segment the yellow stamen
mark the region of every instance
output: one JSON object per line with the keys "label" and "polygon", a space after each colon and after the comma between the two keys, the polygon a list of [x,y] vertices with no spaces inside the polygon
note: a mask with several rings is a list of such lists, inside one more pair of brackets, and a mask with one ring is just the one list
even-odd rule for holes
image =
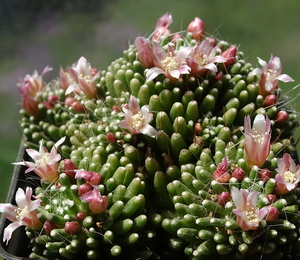
{"label": "yellow stamen", "polygon": [[[253,207],[251,207],[250,210],[246,210],[245,213],[249,223],[259,224],[257,223],[259,223],[259,219],[257,214],[255,212],[255,208]],[[249,203],[246,204],[249,205]]]}
{"label": "yellow stamen", "polygon": [[202,53],[198,54],[197,53],[194,57],[194,58],[201,67],[202,65],[202,67],[207,64],[207,55],[206,55]]}
{"label": "yellow stamen", "polygon": [[272,81],[275,77],[276,79],[277,74],[277,71],[276,71],[269,69],[268,69],[266,73],[266,80],[268,81]]}
{"label": "yellow stamen", "polygon": [[42,167],[47,165],[49,160],[50,154],[48,153],[44,153],[39,159],[35,160],[35,164],[39,167]]}
{"label": "yellow stamen", "polygon": [[177,70],[179,68],[179,64],[176,60],[172,53],[170,52],[168,57],[166,57],[163,61],[162,59],[161,63],[163,66],[164,70],[169,72],[175,70]]}
{"label": "yellow stamen", "polygon": [[132,125],[132,129],[136,130],[140,130],[145,124],[146,117],[139,112],[138,113],[132,116],[133,120]]}
{"label": "yellow stamen", "polygon": [[296,182],[297,178],[296,180],[295,174],[289,171],[285,172],[283,175],[283,179],[284,177],[285,182],[292,183]]}
{"label": "yellow stamen", "polygon": [[17,221],[18,220],[22,220],[23,218],[24,217],[29,214],[28,207],[28,206],[23,207],[25,208],[17,208],[15,211]]}

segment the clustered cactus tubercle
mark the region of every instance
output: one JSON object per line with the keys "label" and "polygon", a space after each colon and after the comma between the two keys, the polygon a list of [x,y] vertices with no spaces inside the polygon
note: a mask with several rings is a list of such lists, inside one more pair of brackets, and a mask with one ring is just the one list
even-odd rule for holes
{"label": "clustered cactus tubercle", "polygon": [[[81,259],[249,259],[296,259],[300,254],[300,229],[299,195],[300,167],[295,160],[295,148],[294,131],[298,124],[296,111],[288,106],[288,98],[283,94],[278,81],[288,82],[293,80],[287,74],[281,74],[282,66],[278,57],[272,56],[269,62],[257,59],[262,68],[255,68],[243,59],[243,54],[236,46],[206,35],[204,23],[198,18],[192,21],[185,32],[173,33],[169,27],[172,21],[171,14],[165,14],[158,21],[154,32],[149,38],[137,37],[133,44],[105,70],[93,69],[83,56],[70,68],[60,69],[59,78],[48,83],[42,82],[42,74],[27,75],[20,85],[22,95],[21,124],[24,134],[26,151],[32,160],[15,163],[29,167],[24,174],[30,175],[31,170],[40,177],[40,186],[17,190],[16,198],[17,206],[6,203],[0,204],[0,211],[13,223],[5,228],[3,240],[8,243],[14,230],[24,224],[33,249],[30,258]],[[48,66],[43,73],[49,71]]]}

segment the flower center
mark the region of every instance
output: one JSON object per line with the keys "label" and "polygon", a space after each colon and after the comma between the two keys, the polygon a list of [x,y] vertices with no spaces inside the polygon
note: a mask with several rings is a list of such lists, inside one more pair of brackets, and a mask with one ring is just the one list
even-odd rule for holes
{"label": "flower center", "polygon": [[285,182],[291,183],[295,183],[296,181],[296,179],[295,174],[289,171],[288,171],[283,174],[283,175]]}
{"label": "flower center", "polygon": [[199,53],[201,54],[196,54],[194,57],[198,64],[203,67],[203,66],[207,64],[207,55],[203,54],[205,53]]}
{"label": "flower center", "polygon": [[83,80],[87,83],[90,83],[91,79],[91,76],[90,75],[86,75],[80,74],[78,77],[78,79]]}
{"label": "flower center", "polygon": [[50,154],[48,153],[44,153],[41,157],[36,160],[35,163],[38,167],[43,167],[47,165],[49,160]]}
{"label": "flower center", "polygon": [[132,116],[133,121],[132,122],[132,129],[137,130],[137,131],[141,129],[144,125],[145,119],[146,119],[144,115],[142,115],[140,111],[138,113]]}
{"label": "flower center", "polygon": [[21,219],[22,221],[23,217],[27,216],[29,214],[28,207],[28,206],[23,207],[25,208],[17,208],[15,211],[16,219],[20,221]]}
{"label": "flower center", "polygon": [[264,145],[263,144],[265,140],[265,138],[263,134],[259,134],[257,130],[254,128],[253,127],[252,133],[253,131],[252,136],[260,145]]}
{"label": "flower center", "polygon": [[274,80],[274,77],[275,79],[277,75],[277,71],[269,69],[268,69],[266,73],[266,80],[270,82],[270,81]]}
{"label": "flower center", "polygon": [[[252,207],[250,209],[245,211],[246,216],[248,220],[248,223],[258,224],[259,223],[259,219],[257,213],[256,215],[255,209],[256,208]],[[248,206],[251,204],[247,203],[247,207]]]}
{"label": "flower center", "polygon": [[165,71],[169,72],[175,70],[177,70],[179,68],[179,64],[176,60],[172,53],[170,52],[168,57],[166,57],[163,61],[162,59],[161,63],[163,66]]}

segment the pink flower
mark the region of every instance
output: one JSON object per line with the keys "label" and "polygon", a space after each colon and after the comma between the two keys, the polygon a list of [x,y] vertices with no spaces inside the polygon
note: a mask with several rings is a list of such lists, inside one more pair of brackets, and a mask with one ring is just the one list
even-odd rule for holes
{"label": "pink flower", "polygon": [[271,55],[271,57],[268,64],[267,62],[259,58],[258,59],[259,64],[262,66],[262,69],[257,68],[252,71],[250,75],[261,75],[260,83],[260,87],[259,91],[261,95],[265,96],[274,90],[278,88],[278,80],[285,82],[289,82],[294,81],[291,77],[286,74],[281,74],[282,68],[280,60],[280,58],[275,56]]}
{"label": "pink flower", "polygon": [[129,108],[123,107],[123,111],[124,113],[125,119],[121,121],[119,125],[121,128],[128,129],[131,133],[136,134],[141,133],[147,135],[151,137],[155,137],[157,133],[156,129],[149,124],[152,120],[153,119],[153,115],[149,110],[149,106],[145,105],[140,108],[138,101],[134,96],[131,96],[130,99],[129,104]]}
{"label": "pink flower", "polygon": [[86,183],[92,185],[96,185],[100,184],[101,180],[101,175],[99,173],[95,172],[88,171],[82,170],[77,170],[75,175],[75,179],[84,179]]}
{"label": "pink flower", "polygon": [[290,154],[286,153],[285,153],[281,159],[278,159],[278,167],[276,170],[277,174],[275,176],[275,180],[277,181],[276,188],[276,193],[282,195],[289,192],[293,190],[297,187],[300,180],[300,165],[296,165]]}
{"label": "pink flower", "polygon": [[99,190],[98,190],[97,186],[93,186],[93,190],[91,190],[87,192],[80,197],[80,199],[84,201],[89,202],[89,209],[95,214],[99,214],[103,212],[107,207],[108,203],[108,199],[107,196],[103,196],[101,195]]}
{"label": "pink flower", "polygon": [[65,136],[58,141],[54,145],[49,153],[46,147],[43,146],[41,141],[40,147],[38,151],[31,149],[26,149],[26,151],[30,157],[34,160],[34,163],[25,161],[13,163],[15,165],[24,165],[28,167],[30,167],[24,172],[27,173],[33,171],[44,181],[52,182],[58,179],[58,162],[61,158],[61,155],[57,153],[57,149],[59,145],[63,143],[65,139]]}
{"label": "pink flower", "polygon": [[53,69],[47,66],[43,71],[41,75],[40,76],[36,70],[33,75],[26,75],[22,82],[20,83],[19,88],[20,93],[21,91],[22,97],[22,106],[28,114],[36,116],[39,112],[38,107],[39,102],[36,97],[38,93],[43,91],[44,89],[44,84],[42,78],[43,75],[48,72],[52,70]]}
{"label": "pink flower", "polygon": [[60,81],[60,85],[62,89],[67,90],[70,85],[74,83],[78,83],[78,78],[77,74],[75,70],[76,65],[72,65],[74,66],[72,68],[68,68],[64,69],[61,67],[59,73]]}
{"label": "pink flower", "polygon": [[95,70],[91,68],[90,63],[88,63],[86,59],[82,56],[78,61],[75,67],[75,64],[70,70],[70,75],[73,75],[74,79],[74,82],[70,85],[68,87],[65,94],[67,95],[74,91],[76,92],[79,89],[83,92],[88,99],[92,99],[97,97],[96,81],[100,76],[100,72],[95,72]]}
{"label": "pink flower", "polygon": [[270,131],[270,122],[269,118],[262,115],[263,114],[258,114],[254,120],[252,130],[251,127],[251,123],[250,116],[246,116],[244,120],[245,134],[244,144],[247,164],[249,168],[255,165],[261,167],[264,163],[269,154],[270,150],[270,140],[271,136]]}
{"label": "pink flower", "polygon": [[237,223],[241,229],[245,231],[250,230],[256,230],[258,227],[261,220],[263,220],[269,211],[266,206],[260,210],[257,205],[258,195],[258,191],[253,191],[249,192],[243,189],[239,190],[237,187],[232,187],[231,194],[232,194],[232,198],[236,208],[232,211],[237,217]]}
{"label": "pink flower", "polygon": [[158,75],[163,74],[167,77],[171,79],[179,79],[182,74],[190,74],[190,67],[186,64],[186,60],[187,56],[192,49],[189,47],[182,47],[179,51],[175,53],[174,49],[169,44],[167,53],[157,42],[153,42],[153,53],[155,58],[154,62],[156,67],[149,69],[146,75],[147,81],[150,81],[157,77]]}
{"label": "pink flower", "polygon": [[173,22],[171,14],[165,13],[167,14],[162,15],[158,20],[156,25],[154,33],[152,37],[152,40],[157,41],[163,36],[166,35],[170,35],[171,31],[168,29],[169,25]]}
{"label": "pink flower", "polygon": [[26,194],[23,189],[19,188],[16,193],[16,198],[15,196],[17,206],[13,205],[9,203],[0,203],[0,212],[8,219],[13,222],[7,226],[4,230],[3,242],[8,243],[11,238],[13,231],[19,227],[24,225],[30,228],[37,229],[42,228],[42,223],[38,220],[37,215],[36,209],[40,206],[42,200],[38,199],[31,201],[32,193],[32,187],[26,187]]}
{"label": "pink flower", "polygon": [[204,39],[201,43],[197,43],[192,49],[189,55],[188,64],[190,66],[191,70],[191,74],[200,76],[204,74],[205,72],[209,70],[214,72],[218,71],[217,67],[214,63],[222,63],[226,61],[226,58],[223,57],[219,55],[216,56],[216,52],[218,47],[212,47],[209,39]]}
{"label": "pink flower", "polygon": [[193,21],[192,20],[188,26],[187,31],[192,33],[193,37],[197,40],[201,40],[201,39],[205,33],[205,26],[203,22],[200,18],[196,17]]}
{"label": "pink flower", "polygon": [[155,66],[154,63],[154,59],[153,50],[149,39],[142,37],[137,37],[134,42],[134,44],[137,50],[138,57],[141,62],[144,66],[146,68],[151,68]]}

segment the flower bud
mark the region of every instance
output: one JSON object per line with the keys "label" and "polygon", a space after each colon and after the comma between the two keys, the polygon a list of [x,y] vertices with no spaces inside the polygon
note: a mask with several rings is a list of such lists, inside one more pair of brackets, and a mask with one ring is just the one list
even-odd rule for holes
{"label": "flower bud", "polygon": [[230,192],[223,192],[220,194],[219,195],[217,199],[218,204],[219,204],[224,207],[225,204],[231,199],[231,195]]}
{"label": "flower bud", "polygon": [[76,220],[79,221],[83,221],[85,219],[86,215],[84,212],[81,211],[77,213],[76,216]]}
{"label": "flower bud", "polygon": [[226,68],[228,68],[234,64],[236,60],[237,47],[234,45],[233,45],[230,47],[221,54],[221,56],[227,59],[227,61],[223,63]]}
{"label": "flower bud", "polygon": [[75,170],[77,170],[77,166],[69,159],[65,159],[64,161],[63,170],[69,178],[72,183],[75,179],[75,172],[76,174]]}
{"label": "flower bud", "polygon": [[277,96],[273,94],[269,94],[271,95],[268,95],[265,97],[263,105],[266,107],[268,107],[276,104],[277,102]]}
{"label": "flower bud", "polygon": [[268,199],[269,203],[274,203],[276,200],[276,195],[274,194],[270,194],[265,197]]}
{"label": "flower bud", "polygon": [[47,108],[49,109],[53,109],[55,104],[56,104],[58,100],[58,96],[56,95],[50,95],[45,103],[44,103]]}
{"label": "flower bud", "polygon": [[245,172],[242,168],[238,167],[236,167],[232,172],[232,177],[235,177],[238,181],[242,181],[245,177]]}
{"label": "flower bud", "polygon": [[268,212],[265,218],[265,219],[267,222],[271,222],[277,220],[280,212],[279,211],[276,207],[272,206],[267,206],[268,210]]}
{"label": "flower bud", "polygon": [[197,40],[201,40],[201,39],[205,33],[205,26],[203,22],[200,18],[196,17],[193,21],[192,20],[188,26],[187,31],[191,33],[192,33],[193,37]]}
{"label": "flower bud", "polygon": [[80,224],[76,221],[70,221],[72,222],[67,222],[65,223],[65,227],[64,227],[67,234],[72,235],[78,234],[81,230],[81,228]]}
{"label": "flower bud", "polygon": [[225,156],[222,162],[218,164],[217,168],[214,172],[213,175],[213,179],[218,181],[220,183],[228,183],[231,176],[228,172],[227,168],[229,164],[227,160],[227,156],[226,158]]}
{"label": "flower bud", "polygon": [[272,173],[269,169],[265,168],[264,168],[260,170],[259,173],[259,178],[265,183],[272,177]]}
{"label": "flower bud", "polygon": [[78,187],[78,195],[81,196],[90,191],[93,189],[91,185],[86,183],[83,184]]}
{"label": "flower bud", "polygon": [[76,170],[75,178],[78,179],[84,179],[86,183],[92,185],[96,185],[100,184],[101,180],[101,175],[99,173],[95,172],[88,171],[82,170],[78,170],[77,172]]}
{"label": "flower bud", "polygon": [[109,143],[114,143],[118,140],[117,139],[114,133],[110,132],[109,131],[106,135],[106,138]]}
{"label": "flower bud", "polygon": [[74,101],[71,105],[72,108],[77,112],[83,112],[85,111],[83,106],[80,101]]}
{"label": "flower bud", "polygon": [[59,227],[55,224],[54,223],[53,221],[49,220],[47,220],[43,225],[43,229],[46,234],[49,235],[50,235],[50,232],[54,229],[58,228]]}
{"label": "flower bud", "polygon": [[283,111],[280,111],[276,114],[275,119],[276,121],[282,123],[287,121],[289,115],[288,112],[281,110]]}

